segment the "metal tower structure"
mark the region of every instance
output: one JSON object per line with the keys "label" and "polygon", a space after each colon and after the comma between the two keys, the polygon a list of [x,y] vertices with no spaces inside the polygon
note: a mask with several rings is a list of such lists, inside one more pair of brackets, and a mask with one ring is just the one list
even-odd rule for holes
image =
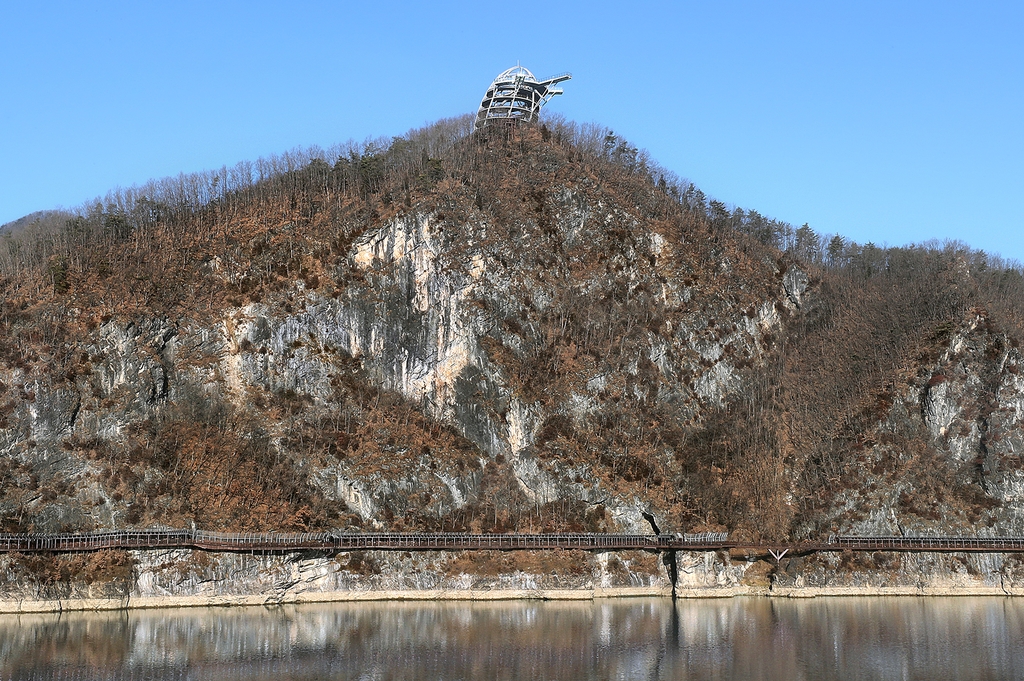
{"label": "metal tower structure", "polygon": [[561,82],[571,79],[571,73],[565,73],[540,81],[525,67],[518,65],[505,71],[496,77],[486,92],[479,107],[474,128],[480,129],[492,121],[515,121],[532,122],[537,120],[541,107],[556,95],[562,94],[563,90],[554,86]]}

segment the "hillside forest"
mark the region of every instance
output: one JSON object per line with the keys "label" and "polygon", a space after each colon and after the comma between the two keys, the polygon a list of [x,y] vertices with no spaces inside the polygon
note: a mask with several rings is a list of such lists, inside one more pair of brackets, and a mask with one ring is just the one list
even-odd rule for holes
{"label": "hillside forest", "polygon": [[198,527],[217,530],[608,531],[634,528],[632,511],[650,514],[670,531],[722,530],[750,538],[799,539],[839,532],[1020,532],[1023,480],[1018,416],[1023,417],[1020,341],[1024,336],[1024,282],[1020,265],[954,242],[878,247],[786,223],[713,199],[608,129],[548,116],[541,125],[473,131],[470,115],[437,122],[399,137],[310,149],[115,191],[74,211],[48,211],[0,236],[0,532],[73,531],[120,527]]}

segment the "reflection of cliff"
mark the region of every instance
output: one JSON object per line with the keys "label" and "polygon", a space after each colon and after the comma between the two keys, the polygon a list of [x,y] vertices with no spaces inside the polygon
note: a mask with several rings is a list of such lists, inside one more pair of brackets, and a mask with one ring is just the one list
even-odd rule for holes
{"label": "reflection of cliff", "polygon": [[63,678],[126,678],[188,671],[189,678],[627,678],[668,679],[709,677],[755,679],[800,678],[829,679],[897,677],[909,670],[916,679],[1010,678],[1024,663],[1024,652],[1007,643],[1024,637],[1024,614],[1017,603],[998,598],[906,599],[853,598],[804,600],[732,599],[671,602],[665,599],[570,603],[413,604],[375,603],[244,609],[194,609],[105,614],[0,617],[0,677],[14,678],[72,672]]}
{"label": "reflection of cliff", "polygon": [[[667,531],[729,530],[735,537],[816,539],[832,533],[1024,533],[1020,424],[1024,414],[1015,271],[986,266],[978,255],[947,249],[829,249],[829,263],[807,244],[818,238],[753,213],[730,212],[692,187],[656,182],[648,160],[614,136],[566,125],[467,136],[470,121],[446,121],[385,145],[285,165],[258,182],[218,176],[215,191],[169,192],[102,206],[0,256],[4,305],[0,311],[0,530],[61,531],[100,528],[195,526],[223,530],[650,531],[645,512]],[[892,559],[882,555],[859,561],[728,564],[722,556],[685,557],[682,577],[697,586],[798,581],[972,581],[991,586],[1016,579],[1012,559]],[[186,592],[209,575],[224,575],[237,559],[187,554],[0,560],[29,592],[44,584],[54,594],[144,593],[154,583]],[[663,568],[627,557],[587,557],[579,571],[559,576],[581,584],[664,580]],[[500,562],[455,558],[469,579],[547,573],[557,558],[533,556],[542,573]],[[441,563],[393,580],[425,585],[450,577]],[[374,559],[390,580],[398,558]],[[353,573],[375,574],[360,558]]]}

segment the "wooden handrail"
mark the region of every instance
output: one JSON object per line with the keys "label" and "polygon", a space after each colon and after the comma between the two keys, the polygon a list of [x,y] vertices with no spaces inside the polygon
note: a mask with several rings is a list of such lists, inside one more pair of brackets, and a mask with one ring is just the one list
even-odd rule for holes
{"label": "wooden handrail", "polygon": [[227,552],[277,553],[301,551],[396,550],[545,550],[549,549],[695,551],[737,550],[756,553],[789,551],[797,553],[855,551],[934,552],[1024,552],[1024,537],[877,537],[833,536],[822,542],[809,541],[777,544],[731,541],[725,533],[640,535],[634,534],[559,533],[545,534],[385,533],[229,533],[198,530],[121,530],[85,533],[33,534],[0,533],[0,552],[82,552],[106,549],[192,549]]}

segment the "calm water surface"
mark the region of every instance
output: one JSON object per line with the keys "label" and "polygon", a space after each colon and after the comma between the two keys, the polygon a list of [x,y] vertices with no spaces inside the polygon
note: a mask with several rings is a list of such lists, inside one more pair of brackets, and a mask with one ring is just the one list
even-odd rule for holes
{"label": "calm water surface", "polygon": [[1024,679],[1024,599],[992,598],[845,598],[798,600],[743,598],[671,602],[667,599],[578,602],[425,603],[363,603],[251,608],[208,608],[89,614],[0,616],[0,679],[492,679],[926,679],[930,681]]}

